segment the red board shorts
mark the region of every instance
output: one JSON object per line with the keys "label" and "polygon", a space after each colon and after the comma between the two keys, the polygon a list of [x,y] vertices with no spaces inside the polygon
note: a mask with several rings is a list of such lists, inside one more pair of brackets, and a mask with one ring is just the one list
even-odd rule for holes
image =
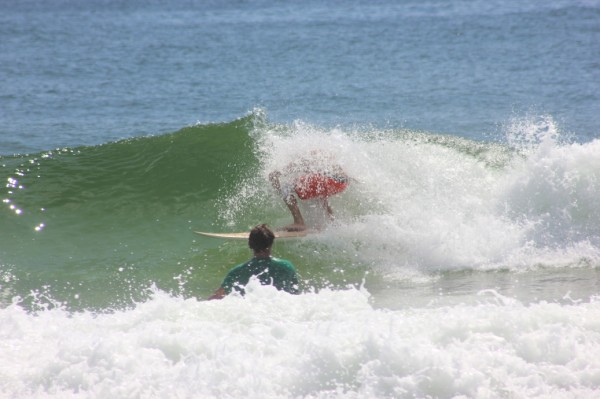
{"label": "red board shorts", "polygon": [[303,200],[317,198],[324,198],[344,191],[348,185],[348,180],[344,177],[332,177],[317,173],[302,176],[298,179],[295,187],[295,191],[299,198]]}

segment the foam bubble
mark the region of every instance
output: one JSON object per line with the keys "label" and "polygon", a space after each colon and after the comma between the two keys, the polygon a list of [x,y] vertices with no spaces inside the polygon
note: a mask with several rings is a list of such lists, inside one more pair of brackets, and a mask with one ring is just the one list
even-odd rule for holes
{"label": "foam bubble", "polygon": [[537,303],[528,306],[490,291],[482,292],[478,304],[408,308],[393,311],[373,308],[366,290],[329,291],[293,296],[251,282],[246,297],[230,296],[220,301],[207,302],[173,297],[157,290],[151,299],[131,309],[109,313],[69,312],[55,308],[31,314],[15,304],[0,310],[0,357],[11,360],[0,365],[0,395],[8,397],[72,398],[95,397],[237,397],[260,398],[456,397],[593,398],[600,383],[600,303],[593,299],[575,304]]}

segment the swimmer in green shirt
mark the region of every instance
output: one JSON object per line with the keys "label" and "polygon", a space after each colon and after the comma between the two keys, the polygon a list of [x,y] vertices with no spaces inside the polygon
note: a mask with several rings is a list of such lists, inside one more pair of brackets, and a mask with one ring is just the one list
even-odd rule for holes
{"label": "swimmer in green shirt", "polygon": [[271,250],[274,240],[274,233],[264,224],[255,227],[250,231],[248,244],[254,253],[254,257],[250,260],[233,268],[227,275],[219,288],[208,300],[220,299],[231,293],[233,289],[239,292],[243,295],[245,292],[243,287],[247,284],[252,276],[256,276],[262,285],[272,285],[278,289],[293,294],[299,294],[299,283],[296,271],[292,263],[286,260],[272,257]]}

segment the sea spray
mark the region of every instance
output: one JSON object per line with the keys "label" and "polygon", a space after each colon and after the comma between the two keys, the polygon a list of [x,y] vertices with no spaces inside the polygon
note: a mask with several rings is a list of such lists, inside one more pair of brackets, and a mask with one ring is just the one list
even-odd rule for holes
{"label": "sea spray", "polygon": [[[263,126],[254,129],[255,153],[260,154],[260,172],[247,181],[242,180],[234,194],[228,198],[226,219],[230,223],[263,208],[263,219],[276,225],[291,221],[287,210],[268,182],[268,174],[316,148],[332,153],[351,177],[350,188],[329,200],[336,212],[336,222],[323,231],[317,240],[330,246],[328,251],[318,255],[329,260],[327,252],[339,262],[340,254],[348,265],[365,264],[377,271],[397,276],[405,273],[408,278],[415,274],[469,269],[488,270],[508,268],[522,270],[539,264],[561,266],[580,264],[582,258],[595,263],[599,260],[598,228],[600,219],[595,198],[599,193],[598,176],[600,154],[597,140],[584,144],[567,144],[557,140],[557,127],[544,118],[545,125],[538,121],[516,120],[505,132],[507,144],[474,142],[466,139],[402,130],[346,131],[340,128],[324,129],[296,121],[287,128]],[[310,215],[313,206],[306,201],[304,211]],[[560,255],[549,263],[550,254]]]}

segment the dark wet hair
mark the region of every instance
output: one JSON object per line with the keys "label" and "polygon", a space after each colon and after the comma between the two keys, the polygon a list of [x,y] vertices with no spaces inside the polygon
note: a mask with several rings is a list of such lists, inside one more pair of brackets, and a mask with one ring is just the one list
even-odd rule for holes
{"label": "dark wet hair", "polygon": [[262,251],[268,248],[272,247],[275,237],[273,232],[269,228],[266,224],[261,224],[253,228],[250,233],[248,243],[250,248],[254,251]]}

